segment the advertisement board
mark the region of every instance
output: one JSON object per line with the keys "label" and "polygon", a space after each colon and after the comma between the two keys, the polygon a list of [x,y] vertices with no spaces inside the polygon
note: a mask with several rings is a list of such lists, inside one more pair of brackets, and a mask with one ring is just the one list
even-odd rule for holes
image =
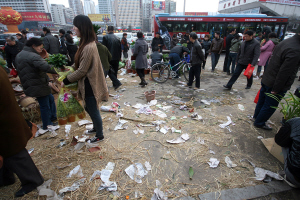
{"label": "advertisement board", "polygon": [[51,14],[50,13],[34,12],[20,12],[21,16],[22,14],[23,21],[52,21],[51,16]]}
{"label": "advertisement board", "polygon": [[152,9],[155,10],[165,10],[165,1],[152,1]]}
{"label": "advertisement board", "polygon": [[111,18],[110,14],[88,14],[88,16],[92,22],[111,22]]}
{"label": "advertisement board", "polygon": [[208,12],[185,12],[185,15],[190,16],[208,16]]}
{"label": "advertisement board", "polygon": [[265,2],[275,3],[282,4],[293,5],[300,6],[300,1],[294,0],[260,0],[258,1]]}

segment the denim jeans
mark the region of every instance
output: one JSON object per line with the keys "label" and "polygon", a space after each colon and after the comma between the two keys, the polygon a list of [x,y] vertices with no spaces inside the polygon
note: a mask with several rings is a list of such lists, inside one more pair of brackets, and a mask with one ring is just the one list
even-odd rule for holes
{"label": "denim jeans", "polygon": [[294,176],[289,170],[287,166],[287,159],[289,152],[289,148],[286,148],[282,147],[282,151],[284,158],[284,170],[286,177],[287,181],[288,181],[294,185],[298,187],[300,187],[300,182],[296,180]]}
{"label": "denim jeans", "polygon": [[90,96],[85,98],[85,109],[90,116],[92,120],[94,127],[94,128],[96,131],[96,137],[102,137],[103,135],[103,131],[102,120],[98,106],[96,100],[94,96]]}
{"label": "denim jeans", "polygon": [[238,53],[229,53],[228,60],[227,68],[227,72],[230,72],[230,66],[232,63],[231,72],[232,73],[234,73],[235,69],[235,65],[237,54]]}
{"label": "denim jeans", "polygon": [[[247,65],[242,65],[238,63],[236,68],[231,78],[227,84],[227,86],[231,88],[232,86],[236,81],[239,77],[243,70],[247,68]],[[253,82],[253,74],[249,80],[247,77],[247,87],[251,87]]]}
{"label": "denim jeans", "polygon": [[[277,107],[279,103],[278,101],[273,98],[266,95],[266,93],[271,93],[272,89],[272,88],[265,86],[267,85],[261,84],[262,86],[260,90],[260,93],[258,102],[256,106],[253,118],[255,119],[254,125],[257,126],[264,126],[266,122],[273,114],[276,110],[275,108],[271,108],[273,107]],[[285,96],[286,92],[287,91],[285,91],[277,94],[276,93],[276,97],[280,100]]]}
{"label": "denim jeans", "polygon": [[219,60],[220,56],[220,54],[216,53],[211,53],[211,57],[212,67],[213,72],[214,71],[217,64]]}
{"label": "denim jeans", "polygon": [[41,116],[43,124],[43,129],[47,129],[47,126],[53,124],[52,121],[57,119],[56,113],[56,109],[55,102],[54,98],[52,94],[49,94],[49,95],[41,97],[37,97],[38,103],[39,101]]}
{"label": "denim jeans", "polygon": [[193,66],[190,68],[189,75],[189,81],[188,86],[192,86],[194,78],[195,76],[196,80],[195,87],[200,88],[200,79],[201,69],[201,65],[195,65],[197,66]]}
{"label": "denim jeans", "polygon": [[[170,63],[172,67],[174,66],[181,61],[180,56],[176,53],[171,53],[170,55],[169,53]],[[175,66],[177,67],[172,68],[173,71],[176,71],[178,69],[179,65]],[[179,71],[177,71],[177,75],[179,75]]]}
{"label": "denim jeans", "polygon": [[[257,73],[260,73],[261,72],[262,66],[258,66],[257,71]],[[269,59],[268,59],[264,67],[264,70],[265,72],[268,65]]]}

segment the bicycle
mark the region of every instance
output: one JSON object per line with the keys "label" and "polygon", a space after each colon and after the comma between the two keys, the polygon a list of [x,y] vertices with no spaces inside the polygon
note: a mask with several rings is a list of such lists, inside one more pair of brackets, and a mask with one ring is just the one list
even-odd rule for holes
{"label": "bicycle", "polygon": [[[155,82],[162,83],[166,82],[169,79],[170,75],[173,79],[174,78],[177,76],[177,71],[179,71],[181,68],[184,76],[187,81],[189,81],[189,73],[191,65],[192,64],[188,63],[188,58],[186,57],[184,57],[181,61],[172,67],[170,64],[170,62],[162,62],[154,64],[151,68],[151,77]],[[177,67],[178,66],[177,70],[173,71],[173,68]]]}

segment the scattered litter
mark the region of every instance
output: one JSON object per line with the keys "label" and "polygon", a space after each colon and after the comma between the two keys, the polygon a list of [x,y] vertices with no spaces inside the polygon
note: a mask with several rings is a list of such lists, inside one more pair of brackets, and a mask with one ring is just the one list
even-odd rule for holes
{"label": "scattered litter", "polygon": [[209,101],[205,100],[202,100],[200,101],[206,105],[210,105],[211,103]]}
{"label": "scattered litter", "polygon": [[88,124],[92,124],[92,122],[88,120],[82,120],[78,121],[78,123],[79,127],[80,126]]}
{"label": "scattered litter", "polygon": [[218,166],[219,162],[216,158],[210,158],[210,159],[208,163],[211,168],[216,168]]}
{"label": "scattered litter", "polygon": [[224,128],[232,123],[231,119],[228,115],[227,117],[228,121],[226,123],[218,125],[220,126],[218,127]]}
{"label": "scattered litter", "polygon": [[248,160],[249,159],[243,158],[245,159],[241,159],[240,162],[242,162],[246,161],[250,163],[254,168],[256,167],[255,164]]}
{"label": "scattered litter", "polygon": [[192,167],[190,167],[189,170],[189,177],[191,181],[194,174],[194,171]]}
{"label": "scattered litter", "polygon": [[131,106],[134,108],[139,109],[144,106],[142,105],[144,104],[139,103],[135,104],[137,105]]}
{"label": "scattered litter", "polygon": [[142,129],[136,128],[138,129],[133,130],[134,134],[139,134],[137,133],[144,134],[144,130]]}
{"label": "scattered litter", "polygon": [[77,139],[77,142],[86,142],[87,139],[89,139],[89,137],[84,135],[83,136],[79,138],[78,136],[75,136],[75,139]]}
{"label": "scattered litter", "polygon": [[158,101],[154,99],[155,100],[151,100],[148,104],[149,106],[153,106],[157,104]]}
{"label": "scattered litter", "polygon": [[212,103],[221,103],[220,100],[213,98],[213,99],[209,101]]}
{"label": "scattered litter", "polygon": [[99,176],[102,181],[105,182],[97,189],[100,190],[106,189],[108,191],[115,191],[117,190],[117,186],[116,182],[113,182],[109,181],[109,179],[114,169],[115,165],[115,163],[109,162],[106,167],[106,168],[100,171],[98,170],[95,171],[90,179],[90,181],[93,181],[96,176]]}
{"label": "scattered litter", "polygon": [[161,109],[165,111],[166,111],[172,108],[172,106],[163,106]]}
{"label": "scattered litter", "polygon": [[64,146],[65,144],[66,146],[66,142],[65,141],[61,141],[57,147],[56,145],[56,148],[60,148]]}
{"label": "scattered litter", "polygon": [[263,139],[263,137],[262,136],[258,136],[257,139]]}
{"label": "scattered litter", "polygon": [[44,182],[41,186],[37,187],[38,193],[39,191],[39,196],[47,196],[47,200],[62,200],[62,198],[59,198],[55,192],[56,191],[51,190],[50,185],[52,183],[52,179],[47,180],[49,181]]}
{"label": "scattered litter", "polygon": [[191,118],[194,120],[202,120],[203,119],[202,116],[198,115],[198,113],[195,113],[191,115]]}
{"label": "scattered litter", "polygon": [[34,148],[32,148],[28,150],[28,154],[31,154],[34,150]]}
{"label": "scattered litter", "polygon": [[182,134],[181,136],[176,139],[171,140],[167,140],[168,143],[176,144],[183,143],[189,139],[189,135],[187,134]]}
{"label": "scattered litter", "polygon": [[190,109],[185,105],[183,105],[178,108],[181,110],[185,110],[185,111]]}
{"label": "scattered litter", "polygon": [[183,116],[182,119],[187,119],[187,116]]}
{"label": "scattered litter", "polygon": [[172,116],[171,119],[172,120],[176,120],[176,116]]}
{"label": "scattered litter", "polygon": [[158,187],[158,183],[160,183],[157,179],[156,184],[157,182],[157,187],[154,191],[154,195],[152,196],[151,200],[166,200],[169,198],[165,196],[164,192],[162,192],[159,188],[161,187],[161,183]]}
{"label": "scattered litter", "polygon": [[226,129],[230,132],[232,132],[229,126],[226,126]]}
{"label": "scattered litter", "polygon": [[176,130],[173,126],[171,129],[172,133],[181,133],[181,130]]}
{"label": "scattered litter", "polygon": [[120,95],[118,94],[116,95],[114,95],[113,99],[115,100],[119,100],[120,99]]}
{"label": "scattered litter", "polygon": [[233,89],[234,92],[238,92],[238,90],[237,89]]}
{"label": "scattered litter", "polygon": [[124,116],[123,113],[119,112],[116,114],[116,117],[120,118]]}
{"label": "scattered litter", "polygon": [[280,175],[275,173],[268,170],[263,169],[258,167],[256,167],[255,166],[254,171],[256,175],[256,180],[262,181],[263,180],[268,176],[269,176],[277,180],[283,180],[283,179]]}
{"label": "scattered litter", "polygon": [[93,129],[94,125],[92,124],[88,124],[90,125],[86,125],[86,129],[87,131],[84,133],[88,133],[88,130],[89,130]]}
{"label": "scattered litter", "polygon": [[132,80],[131,83],[135,83],[139,81],[136,80]]}
{"label": "scattered litter", "polygon": [[70,172],[67,176],[67,178],[71,178],[73,175],[80,178],[84,177],[83,172],[82,174],[82,169],[80,165],[77,165],[74,169],[70,171]]}
{"label": "scattered litter", "polygon": [[61,196],[64,194],[62,193],[74,191],[78,189],[79,188],[81,184],[83,184],[86,178],[82,178],[80,179],[73,184],[72,185],[71,187],[66,187],[60,190],[59,191],[60,196]]}
{"label": "scattered litter", "polygon": [[85,145],[85,143],[83,142],[78,142],[74,147],[74,151],[78,151],[84,147]]}
{"label": "scattered litter", "polygon": [[238,108],[243,111],[245,110],[244,106],[240,104],[238,104]]}
{"label": "scattered litter", "polygon": [[144,164],[147,170],[147,171],[151,171],[151,166],[149,162],[147,161],[146,160],[145,164]]}
{"label": "scattered litter", "polygon": [[112,106],[101,106],[100,109],[101,111],[110,112],[116,112],[117,110],[117,108],[113,108]]}
{"label": "scattered litter", "polygon": [[128,126],[125,126],[123,127],[124,124],[128,122],[129,121],[119,119],[118,123],[117,124],[114,129],[115,131],[118,130],[123,130],[128,128]]}
{"label": "scattered litter", "polygon": [[231,159],[227,156],[225,157],[225,161],[227,165],[227,167],[232,168],[236,167],[237,165],[232,163]]}
{"label": "scattered litter", "polygon": [[197,141],[199,143],[203,145],[205,144],[205,141],[199,137]]}
{"label": "scattered litter", "polygon": [[152,110],[149,105],[142,105],[142,107],[138,108],[140,109],[135,112],[138,114],[146,114],[147,115],[152,114]]}
{"label": "scattered litter", "polygon": [[71,125],[65,125],[65,131],[66,135],[64,135],[68,138],[71,128]]}
{"label": "scattered litter", "polygon": [[142,183],[142,178],[149,173],[144,169],[142,164],[140,163],[136,163],[129,166],[129,167],[125,169],[126,174],[133,180],[134,180],[138,183]]}
{"label": "scattered litter", "polygon": [[88,149],[88,151],[92,153],[98,151],[102,150],[101,149],[101,148],[97,146],[98,147],[93,147]]}
{"label": "scattered litter", "polygon": [[130,102],[124,102],[124,105],[130,107],[131,106]]}
{"label": "scattered litter", "polygon": [[153,111],[153,115],[154,114],[162,118],[166,118],[167,116],[165,113],[159,110],[155,110],[157,111]]}
{"label": "scattered litter", "polygon": [[160,131],[161,133],[166,134],[168,132],[168,128],[165,127],[167,126],[163,127],[160,129]]}
{"label": "scattered litter", "polygon": [[210,155],[211,154],[214,154],[215,156],[215,152],[211,150],[209,150]]}
{"label": "scattered litter", "polygon": [[71,164],[61,166],[57,166],[57,169],[63,169],[68,167],[72,165],[72,163],[69,163]]}

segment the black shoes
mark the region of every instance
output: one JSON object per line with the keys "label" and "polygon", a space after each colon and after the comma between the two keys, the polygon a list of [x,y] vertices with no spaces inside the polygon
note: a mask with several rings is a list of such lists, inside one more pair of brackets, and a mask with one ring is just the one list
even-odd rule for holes
{"label": "black shoes", "polygon": [[90,143],[97,143],[104,140],[104,136],[100,137],[95,137],[97,136],[93,137],[94,138],[90,139]]}
{"label": "black shoes", "polygon": [[141,86],[144,87],[148,84],[143,77],[142,79],[141,77]]}
{"label": "black shoes", "polygon": [[228,85],[223,85],[224,88],[228,90],[231,90],[231,87],[226,86]]}
{"label": "black shoes", "polygon": [[25,195],[26,194],[30,193],[32,191],[38,187],[36,186],[32,186],[34,185],[26,186],[28,185],[24,186],[20,189],[20,190],[15,193],[15,194],[16,199],[17,197],[21,197]]}
{"label": "black shoes", "polygon": [[87,134],[92,134],[96,133],[96,131],[93,127],[93,129],[88,130],[84,133]]}
{"label": "black shoes", "polygon": [[248,86],[244,89],[250,89],[252,88]]}
{"label": "black shoes", "polygon": [[272,127],[271,127],[267,125],[262,126],[258,126],[254,125],[255,127],[260,128],[266,130],[273,130]]}
{"label": "black shoes", "polygon": [[119,85],[114,87],[115,90],[117,90],[122,84]]}

